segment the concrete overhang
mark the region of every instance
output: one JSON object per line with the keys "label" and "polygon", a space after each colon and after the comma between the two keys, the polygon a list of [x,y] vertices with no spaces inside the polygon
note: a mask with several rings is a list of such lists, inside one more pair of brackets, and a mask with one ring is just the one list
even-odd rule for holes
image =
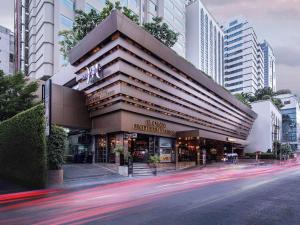
{"label": "concrete overhang", "polygon": [[176,137],[179,138],[189,138],[187,137],[201,138],[215,140],[229,143],[238,144],[244,146],[248,145],[250,143],[246,140],[244,140],[233,137],[227,137],[223,135],[202,130],[191,130],[187,131],[184,131],[176,132]]}

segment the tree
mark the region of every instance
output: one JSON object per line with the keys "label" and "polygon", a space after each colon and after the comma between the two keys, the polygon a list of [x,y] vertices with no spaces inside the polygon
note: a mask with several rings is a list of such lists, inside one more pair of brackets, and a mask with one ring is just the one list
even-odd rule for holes
{"label": "tree", "polygon": [[235,93],[235,97],[240,101],[246,105],[250,107],[250,104],[252,100],[252,96],[248,93],[242,93],[244,92],[236,94]]}
{"label": "tree", "polygon": [[30,108],[35,105],[34,99],[38,96],[34,95],[38,88],[38,82],[30,82],[26,79],[22,73],[18,73],[14,75],[5,75],[1,69],[0,71],[0,121],[5,120],[19,113],[20,112]]}
{"label": "tree", "polygon": [[290,144],[282,144],[280,149],[281,153],[281,156],[285,156],[283,157],[286,158],[290,156],[290,154],[291,156],[293,152]]}
{"label": "tree", "polygon": [[280,109],[284,106],[281,100],[276,98],[277,92],[275,92],[269,87],[265,87],[261,89],[259,89],[257,90],[254,95],[252,99],[252,101],[267,100],[271,100],[275,106],[279,109]]}
{"label": "tree", "polygon": [[58,33],[61,37],[61,41],[59,42],[61,46],[60,50],[62,53],[65,59],[67,59],[70,51],[74,46],[99,24],[107,17],[110,15],[113,10],[117,10],[122,11],[122,13],[134,22],[139,24],[139,17],[130,9],[126,7],[121,7],[119,0],[115,4],[107,0],[104,7],[101,12],[97,12],[94,8],[88,13],[81,10],[75,10],[75,16],[73,26],[71,30],[64,30]]}
{"label": "tree", "polygon": [[283,90],[279,90],[274,94],[278,95],[287,94],[291,94],[292,93],[291,90],[287,89],[281,89]]}
{"label": "tree", "polygon": [[[113,10],[117,10],[121,11],[124,15],[134,22],[139,25],[139,17],[130,9],[126,7],[122,7],[119,1],[113,3],[107,0],[104,7],[101,12],[97,12],[97,11],[93,9],[88,13],[80,10],[75,11],[75,17],[72,29],[70,30],[64,30],[59,33],[61,37],[60,46],[61,46],[60,50],[62,53],[65,59],[68,59],[68,56],[71,49],[91,31],[106,18],[110,15]],[[172,47],[178,41],[179,34],[170,29],[166,23],[162,23],[162,18],[158,17],[154,17],[152,22],[143,24],[143,28],[150,33],[160,41],[168,47]]]}
{"label": "tree", "polygon": [[143,28],[147,31],[164,44],[169,47],[173,47],[176,42],[177,42],[179,35],[179,33],[177,33],[170,29],[168,25],[167,24],[162,22],[162,18],[160,17],[156,17],[152,18],[153,22],[143,24]]}

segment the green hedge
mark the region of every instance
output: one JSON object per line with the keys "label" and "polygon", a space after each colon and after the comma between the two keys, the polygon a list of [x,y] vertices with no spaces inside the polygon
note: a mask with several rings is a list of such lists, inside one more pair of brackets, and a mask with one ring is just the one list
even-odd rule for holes
{"label": "green hedge", "polygon": [[0,123],[0,176],[14,181],[20,184],[36,188],[40,188],[46,186],[47,170],[46,139],[45,138],[45,128],[44,109],[43,105],[39,105],[20,113],[9,119]]}
{"label": "green hedge", "polygon": [[[262,153],[258,155],[258,158],[261,159],[276,159],[276,158],[273,153]],[[256,157],[256,153],[245,153],[245,158],[255,159]]]}
{"label": "green hedge", "polygon": [[67,134],[63,128],[55,125],[52,125],[51,129],[51,133],[47,141],[47,148],[48,156],[47,154],[48,164],[48,169],[51,170],[57,170],[61,169],[64,162],[64,154],[65,144],[67,140]]}

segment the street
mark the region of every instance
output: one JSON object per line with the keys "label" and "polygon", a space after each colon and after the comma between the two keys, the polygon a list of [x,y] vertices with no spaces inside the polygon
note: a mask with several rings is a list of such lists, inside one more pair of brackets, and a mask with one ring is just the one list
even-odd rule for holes
{"label": "street", "polygon": [[300,168],[298,164],[288,163],[282,166],[274,165],[243,167],[235,166],[220,168],[213,168],[197,169],[150,178],[133,179],[111,184],[73,189],[53,189],[5,195],[0,195],[0,224],[94,224],[117,225],[221,225],[285,225],[299,224],[300,218]]}

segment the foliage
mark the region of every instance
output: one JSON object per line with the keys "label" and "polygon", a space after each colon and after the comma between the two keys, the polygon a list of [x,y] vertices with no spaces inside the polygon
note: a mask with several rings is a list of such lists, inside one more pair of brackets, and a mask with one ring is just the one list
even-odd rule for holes
{"label": "foliage", "polygon": [[124,153],[124,149],[123,145],[116,145],[116,146],[113,150],[114,154],[115,153],[123,154]]}
{"label": "foliage", "polygon": [[243,93],[235,94],[235,97],[240,101],[246,105],[250,107],[251,100],[252,98],[250,94],[249,93],[245,93],[241,92]]}
{"label": "foliage", "polygon": [[290,144],[282,144],[280,150],[282,155],[289,156],[293,153],[292,149]]}
{"label": "foliage", "polygon": [[279,141],[275,140],[273,143],[273,153],[275,158],[279,158],[278,157],[280,153],[281,143]]}
{"label": "foliage", "polygon": [[278,90],[276,93],[276,95],[289,94],[293,93],[290,91],[292,90],[286,89],[281,89],[283,90]]}
{"label": "foliage", "polygon": [[61,47],[60,49],[65,59],[67,59],[70,51],[74,46],[99,24],[108,16],[110,15],[113,10],[117,10],[122,11],[122,13],[134,22],[139,24],[139,17],[130,9],[126,7],[121,7],[119,0],[115,4],[107,0],[104,7],[101,12],[97,12],[94,8],[89,12],[85,12],[81,10],[75,10],[75,16],[73,26],[71,30],[62,30],[59,34],[62,38],[60,42]]}
{"label": "foliage", "polygon": [[[258,156],[259,159],[276,159],[276,158],[273,153],[260,153]],[[245,157],[248,158],[252,159],[256,159],[256,153],[245,153]]]}
{"label": "foliage", "polygon": [[263,100],[271,100],[275,106],[279,109],[280,109],[284,106],[281,100],[276,98],[276,96],[282,91],[274,92],[273,92],[272,88],[268,87],[264,87],[266,88],[259,89],[256,91],[254,95],[248,94],[250,93],[245,93],[237,94],[235,95],[238,100],[247,105],[250,106],[252,102]]}
{"label": "foliage", "polygon": [[160,157],[156,154],[157,155],[150,156],[149,161],[150,164],[158,164],[160,161]]}
{"label": "foliage", "polygon": [[18,113],[30,108],[35,105],[34,100],[37,96],[35,94],[38,88],[38,82],[30,82],[26,79],[22,73],[18,73],[14,75],[5,75],[1,69],[0,71],[0,121],[5,120],[17,114]]}
{"label": "foliage", "polygon": [[64,152],[65,144],[67,140],[67,135],[64,129],[58,126],[52,125],[51,129],[51,133],[47,141],[47,149],[48,169],[53,170],[57,170],[61,169],[64,162]]}
{"label": "foliage", "polygon": [[155,17],[151,20],[153,20],[153,22],[143,24],[143,28],[147,31],[164,44],[169,47],[173,47],[177,41],[179,36],[179,33],[177,33],[170,29],[168,25],[167,24],[162,22],[162,18],[160,17]]}
{"label": "foliage", "polygon": [[4,178],[13,180],[23,185],[39,188],[44,187],[46,183],[47,169],[46,143],[45,138],[45,128],[44,109],[43,105],[38,105],[21,113],[20,113],[9,119],[0,123],[0,176]]}

